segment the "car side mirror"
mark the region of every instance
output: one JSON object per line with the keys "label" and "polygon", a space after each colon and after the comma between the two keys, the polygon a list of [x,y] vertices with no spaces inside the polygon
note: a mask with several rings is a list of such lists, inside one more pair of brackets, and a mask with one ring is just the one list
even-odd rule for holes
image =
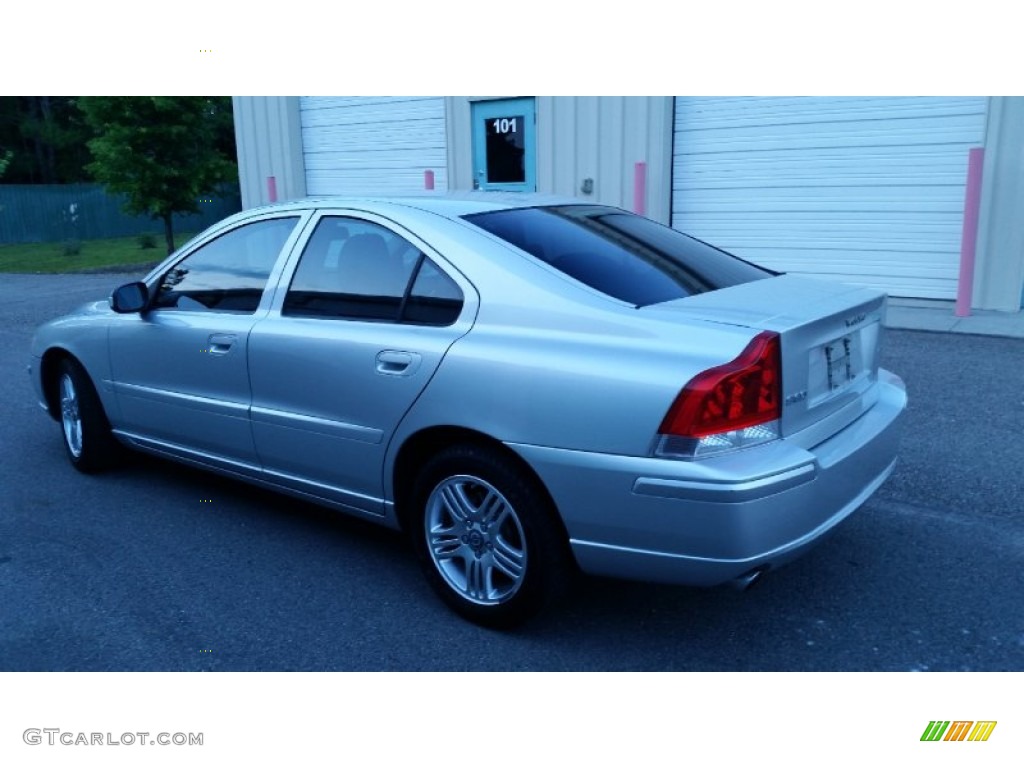
{"label": "car side mirror", "polygon": [[142,311],[149,304],[149,295],[147,285],[142,282],[134,282],[117,287],[110,298],[110,306],[116,313],[133,313]]}

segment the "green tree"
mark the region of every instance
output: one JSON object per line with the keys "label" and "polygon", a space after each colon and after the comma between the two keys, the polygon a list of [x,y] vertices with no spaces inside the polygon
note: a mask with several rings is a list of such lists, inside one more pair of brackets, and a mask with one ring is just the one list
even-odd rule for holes
{"label": "green tree", "polygon": [[0,153],[0,177],[3,176],[14,154],[10,150],[6,150]]}
{"label": "green tree", "polygon": [[55,184],[78,183],[91,180],[84,167],[91,159],[86,142],[95,135],[86,124],[73,96],[18,96],[14,97],[0,97],[0,158],[8,151],[13,151],[4,179],[5,184]]}
{"label": "green tree", "polygon": [[124,209],[133,214],[146,214],[163,221],[168,254],[174,250],[172,216],[177,213],[197,213],[200,198],[213,194],[218,185],[237,179],[237,164],[234,154],[233,121],[230,97],[82,97],[77,102],[97,137],[87,142],[94,160],[87,166],[94,178],[112,192],[124,194],[127,199]]}

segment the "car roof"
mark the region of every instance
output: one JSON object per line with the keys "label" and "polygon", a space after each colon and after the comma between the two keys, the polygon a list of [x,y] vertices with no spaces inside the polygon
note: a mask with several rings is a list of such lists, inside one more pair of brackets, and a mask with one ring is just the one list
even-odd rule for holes
{"label": "car roof", "polygon": [[590,203],[569,197],[534,193],[481,191],[474,190],[460,192],[407,194],[403,195],[337,196],[310,197],[246,210],[245,214],[266,213],[277,211],[334,208],[383,209],[395,206],[409,207],[431,212],[449,218],[456,218],[470,214],[529,207]]}

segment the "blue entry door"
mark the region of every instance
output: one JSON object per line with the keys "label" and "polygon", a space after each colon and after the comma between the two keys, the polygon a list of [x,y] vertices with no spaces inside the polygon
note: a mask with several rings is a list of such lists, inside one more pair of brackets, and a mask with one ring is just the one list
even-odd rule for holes
{"label": "blue entry door", "polygon": [[472,106],[473,172],[474,188],[488,190],[536,191],[536,175],[535,160],[536,148],[535,107],[533,97],[474,102]]}

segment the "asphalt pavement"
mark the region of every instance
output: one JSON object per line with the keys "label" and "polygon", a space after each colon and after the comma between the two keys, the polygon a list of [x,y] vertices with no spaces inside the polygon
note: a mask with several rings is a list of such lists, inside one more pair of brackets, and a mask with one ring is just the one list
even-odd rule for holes
{"label": "asphalt pavement", "polygon": [[511,633],[476,628],[448,612],[429,590],[404,539],[398,534],[278,495],[149,457],[134,457],[118,470],[88,478],[72,470],[64,456],[57,426],[37,408],[24,370],[33,327],[87,300],[101,297],[130,276],[108,275],[0,275],[0,670],[1023,670],[1024,660],[1024,525],[1020,513],[1024,491],[1024,340],[940,332],[888,331],[883,363],[906,380],[910,396],[900,460],[896,472],[874,497],[809,555],[771,574],[747,593],[584,579],[570,602]]}

